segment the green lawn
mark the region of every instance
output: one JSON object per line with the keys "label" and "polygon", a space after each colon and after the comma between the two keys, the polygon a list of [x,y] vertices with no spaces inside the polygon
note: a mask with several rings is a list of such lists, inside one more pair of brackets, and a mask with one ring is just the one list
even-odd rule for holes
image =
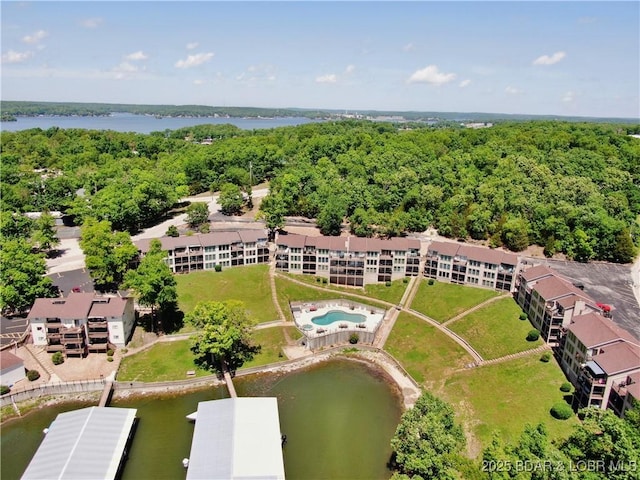
{"label": "green lawn", "polygon": [[565,421],[557,420],[550,415],[549,410],[555,402],[563,400],[564,393],[559,390],[560,385],[567,380],[555,360],[546,363],[539,361],[540,355],[534,354],[501,363],[456,372],[446,381],[444,387],[438,392],[433,392],[453,405],[460,420],[464,422],[477,440],[484,446],[489,445],[493,431],[498,431],[503,441],[512,443],[517,439],[527,423],[536,424],[541,422],[545,424],[551,438],[566,437],[577,422],[575,417]]}
{"label": "green lawn", "polygon": [[[365,285],[365,294],[370,297],[378,299],[395,304],[399,304],[409,283],[404,283],[403,279],[392,281],[390,286],[386,286],[385,283]],[[408,277],[405,279],[409,280]]]}
{"label": "green lawn", "polygon": [[[212,372],[197,367],[194,363],[194,357],[189,348],[190,340],[179,340],[171,342],[159,342],[148,349],[123,359],[116,378],[120,381],[134,381],[153,382],[185,379],[187,371],[194,370],[197,376],[210,375]],[[302,336],[295,327],[279,327],[255,330],[252,335],[254,342],[262,346],[261,351],[252,361],[245,364],[244,368],[268,364],[286,360],[285,356],[280,356],[282,349],[287,343],[283,332],[286,328],[290,337],[294,340]]]}
{"label": "green lawn", "polygon": [[538,347],[544,343],[539,339],[534,342],[527,342],[526,337],[528,332],[533,328],[529,321],[518,320],[522,310],[512,298],[502,298],[447,325],[452,330],[468,341],[478,352],[486,360],[500,357]]}
{"label": "green lawn", "polygon": [[234,299],[244,301],[249,317],[260,323],[277,319],[278,315],[272,299],[267,265],[257,265],[228,268],[220,272],[210,271],[203,271],[182,275],[176,275],[179,307],[183,312],[189,313],[199,301],[222,301]]}
{"label": "green lawn", "polygon": [[402,279],[391,282],[390,287],[383,283],[379,284],[373,284],[365,285],[364,288],[348,288],[321,282],[322,278],[309,275],[297,275],[288,273],[283,275],[289,277],[304,283],[322,287],[328,290],[339,292],[355,293],[395,304],[399,303],[409,283],[404,283]]}
{"label": "green lawn", "polygon": [[252,335],[254,343],[261,345],[261,350],[259,354],[255,356],[253,360],[244,364],[242,368],[248,368],[283,361],[287,359],[284,355],[282,349],[287,344],[283,330],[284,328],[295,329],[295,327],[281,327],[266,328],[254,331]]}
{"label": "green lawn", "polygon": [[385,345],[385,350],[396,358],[417,382],[430,388],[446,379],[452,372],[474,361],[466,351],[450,338],[426,322],[412,315],[402,312],[399,316]]}
{"label": "green lawn", "polygon": [[159,342],[147,349],[136,354],[123,358],[117,374],[117,381],[131,381],[154,382],[187,379],[186,372],[193,370],[197,376],[210,375],[212,372],[197,367],[194,363],[194,358],[190,348],[189,339],[170,342]]}
{"label": "green lawn", "polygon": [[296,301],[308,301],[338,299],[349,299],[364,304],[376,306],[387,309],[388,307],[373,300],[368,300],[350,297],[337,290],[319,290],[296,283],[283,277],[276,277],[275,280],[278,300],[283,311],[286,317],[289,321],[293,321],[293,317],[290,310],[289,302]]}
{"label": "green lawn", "polygon": [[427,279],[421,279],[419,287],[415,297],[412,303],[411,308],[441,323],[491,298],[500,295],[492,290],[447,283],[435,281],[433,285],[429,285]]}

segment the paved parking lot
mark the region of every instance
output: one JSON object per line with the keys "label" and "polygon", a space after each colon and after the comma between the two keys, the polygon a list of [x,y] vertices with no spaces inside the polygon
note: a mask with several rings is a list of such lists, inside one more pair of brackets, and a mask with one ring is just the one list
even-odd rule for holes
{"label": "paved parking lot", "polygon": [[3,316],[0,319],[0,345],[3,346],[11,344],[20,340],[25,332],[28,328],[28,322],[26,318],[17,317],[7,318]]}
{"label": "paved parking lot", "polygon": [[530,262],[545,264],[572,280],[576,285],[584,285],[584,291],[597,302],[611,305],[616,309],[613,313],[613,321],[640,339],[640,307],[634,293],[630,266],[601,262],[584,263],[538,258],[529,258]]}

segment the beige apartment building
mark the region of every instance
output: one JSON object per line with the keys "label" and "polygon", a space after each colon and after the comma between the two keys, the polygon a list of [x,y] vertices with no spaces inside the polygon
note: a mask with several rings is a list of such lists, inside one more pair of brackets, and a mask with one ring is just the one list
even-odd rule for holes
{"label": "beige apartment building", "polygon": [[[188,236],[158,238],[162,245],[162,249],[167,252],[166,263],[171,269],[173,273],[187,273],[202,270],[214,270],[217,264],[222,267],[228,267],[266,263],[269,263],[269,250],[267,234],[264,230],[236,230],[238,231],[226,232],[222,231]],[[149,251],[151,239],[145,239],[134,242],[142,256]]]}
{"label": "beige apartment building", "polygon": [[519,259],[516,255],[501,251],[488,248],[450,242],[432,241],[428,248],[424,270],[424,275],[428,278],[451,283],[488,288],[500,291],[511,292],[514,288],[515,280],[519,267]]}
{"label": "beige apartment building", "polygon": [[327,279],[331,284],[361,287],[368,284],[391,281],[410,276],[418,276],[420,271],[420,241],[416,239],[402,238],[381,239],[354,237],[339,237],[323,236],[315,237],[291,234],[281,235],[276,238],[276,269],[283,272],[313,275]]}
{"label": "beige apartment building", "polygon": [[91,352],[106,352],[109,348],[124,347],[131,335],[135,324],[135,315],[133,298],[111,297],[96,296],[92,293],[71,293],[66,298],[37,298],[28,315],[34,345],[45,346],[48,352],[61,352],[66,355],[83,356]]}

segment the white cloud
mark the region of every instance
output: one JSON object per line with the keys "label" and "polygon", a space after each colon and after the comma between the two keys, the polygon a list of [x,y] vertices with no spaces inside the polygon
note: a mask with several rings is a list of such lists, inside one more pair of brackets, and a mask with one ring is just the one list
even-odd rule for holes
{"label": "white cloud", "polygon": [[326,74],[315,78],[316,83],[329,83],[333,84],[337,82],[338,78],[336,74]]}
{"label": "white cloud", "polygon": [[196,85],[202,85],[206,82],[205,81],[200,79],[197,79],[193,81],[193,84]]}
{"label": "white cloud", "polygon": [[200,53],[192,55],[188,55],[185,60],[180,60],[175,63],[175,68],[189,68],[193,67],[198,66],[209,61],[214,57],[214,53],[211,52],[207,53]]}
{"label": "white cloud", "polygon": [[513,95],[517,95],[522,93],[522,91],[516,87],[508,86],[505,88],[505,92],[508,94]]}
{"label": "white cloud", "polygon": [[562,98],[562,101],[566,103],[570,103],[574,101],[575,99],[575,94],[573,91],[569,91],[565,93]]}
{"label": "white cloud", "polygon": [[349,75],[355,72],[356,67],[354,66],[356,65],[348,65],[345,70],[345,74]]}
{"label": "white cloud", "polygon": [[197,42],[191,42],[187,44],[186,47],[188,50],[192,50],[198,47],[199,45],[199,43]]}
{"label": "white cloud", "polygon": [[454,81],[456,77],[456,73],[442,73],[436,65],[429,65],[423,69],[415,71],[408,80],[408,83],[426,83],[438,86]]}
{"label": "white cloud", "polygon": [[148,59],[148,55],[147,55],[142,51],[139,51],[129,54],[124,57],[126,60],[133,61],[145,60]]}
{"label": "white cloud", "polygon": [[464,79],[466,80],[462,80],[459,84],[459,87],[464,88],[471,84],[471,80],[469,79]]}
{"label": "white cloud", "polygon": [[566,57],[566,53],[562,51],[559,51],[550,56],[546,55],[542,55],[533,61],[533,65],[552,65],[557,63]]}
{"label": "white cloud", "polygon": [[22,40],[24,43],[31,44],[36,44],[49,35],[48,34],[45,30],[40,30],[34,33],[35,34],[25,36]]}
{"label": "white cloud", "polygon": [[415,48],[414,44],[410,42],[402,47],[402,50],[406,52],[414,51],[415,49]]}
{"label": "white cloud", "polygon": [[92,18],[82,19],[79,24],[85,28],[90,28],[88,29],[96,28],[102,23],[103,19],[98,17],[94,17]]}
{"label": "white cloud", "polygon": [[112,72],[115,73],[115,79],[121,79],[128,78],[142,70],[139,67],[128,62],[122,62],[117,66],[112,69]]}
{"label": "white cloud", "polygon": [[271,64],[261,64],[257,65],[251,65],[247,67],[246,71],[239,74],[234,78],[237,80],[248,86],[255,86],[264,82],[272,82],[276,80],[277,76],[276,77],[277,68]]}
{"label": "white cloud", "polygon": [[10,64],[21,63],[27,60],[33,56],[33,52],[29,51],[23,52],[17,52],[10,49],[8,52],[2,55],[2,63],[6,63]]}

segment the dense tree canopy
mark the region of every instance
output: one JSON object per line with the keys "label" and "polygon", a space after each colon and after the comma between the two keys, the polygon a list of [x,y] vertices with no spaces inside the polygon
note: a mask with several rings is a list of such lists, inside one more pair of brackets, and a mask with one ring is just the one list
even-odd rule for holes
{"label": "dense tree canopy", "polygon": [[[3,176],[0,186],[1,209],[10,212],[61,210],[77,216],[77,224],[89,217],[110,221],[115,228],[132,232],[166,214],[179,197],[231,184],[248,194],[251,185],[270,180],[270,193],[264,204],[265,219],[276,213],[270,225],[278,225],[281,214],[316,218],[323,226],[334,227],[340,213],[356,235],[396,235],[433,226],[442,234],[454,238],[471,238],[520,250],[533,243],[543,246],[547,254],[563,253],[577,260],[597,259],[628,263],[633,257],[640,242],[640,140],[629,135],[639,130],[637,125],[605,124],[552,121],[504,122],[485,129],[434,128],[361,121],[321,122],[267,130],[243,131],[231,126],[201,126],[147,135],[107,131],[40,129],[1,133]],[[200,144],[202,138],[212,138],[211,144]],[[337,233],[335,227],[324,230]]]}
{"label": "dense tree canopy", "polygon": [[36,298],[55,296],[50,278],[44,276],[46,272],[46,264],[43,254],[33,252],[32,246],[26,239],[0,239],[0,308],[3,313],[11,313],[22,312],[31,306]]}
{"label": "dense tree canopy", "polygon": [[247,361],[253,358],[260,348],[252,343],[251,338],[252,320],[248,318],[243,303],[239,301],[215,302],[199,302],[194,309],[184,317],[186,321],[201,331],[192,338],[192,350],[195,355],[197,363],[220,371],[227,369],[234,371]]}
{"label": "dense tree canopy", "polygon": [[85,254],[85,263],[98,289],[105,290],[112,290],[118,287],[124,279],[124,275],[132,266],[138,254],[138,251],[127,232],[113,232],[111,225],[108,221],[98,221],[89,217],[81,228],[80,246]]}
{"label": "dense tree canopy", "polygon": [[450,479],[457,478],[454,466],[456,462],[456,456],[465,445],[465,438],[461,426],[455,423],[454,414],[452,407],[428,392],[423,392],[414,406],[403,414],[391,443],[395,458],[393,463],[396,470],[400,473],[414,478],[433,479]]}
{"label": "dense tree canopy", "polygon": [[160,240],[152,239],[148,253],[141,260],[137,268],[125,272],[123,287],[133,289],[137,296],[139,304],[152,308],[152,318],[156,308],[162,312],[169,309],[175,309],[177,298],[176,281],[170,268],[165,262],[166,252],[162,251]]}

